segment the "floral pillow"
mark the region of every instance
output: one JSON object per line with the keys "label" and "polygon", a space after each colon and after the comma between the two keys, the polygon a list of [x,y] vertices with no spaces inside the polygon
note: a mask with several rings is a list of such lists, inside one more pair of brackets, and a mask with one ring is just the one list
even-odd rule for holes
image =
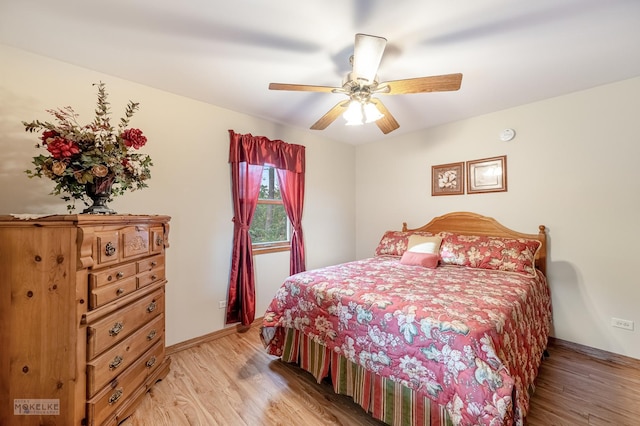
{"label": "floral pillow", "polygon": [[482,236],[469,236],[454,234],[444,235],[440,250],[441,263],[454,265],[467,266],[476,268],[514,272],[535,276],[535,257],[541,246],[541,242],[537,240]]}
{"label": "floral pillow", "polygon": [[386,231],[380,241],[375,251],[375,256],[388,255],[401,257],[408,248],[408,240],[411,235],[428,236],[433,236],[433,234],[428,232],[412,231]]}

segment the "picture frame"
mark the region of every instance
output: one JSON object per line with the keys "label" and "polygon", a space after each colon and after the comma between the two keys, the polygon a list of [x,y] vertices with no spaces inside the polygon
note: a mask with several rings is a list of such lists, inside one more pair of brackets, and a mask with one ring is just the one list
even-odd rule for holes
{"label": "picture frame", "polygon": [[500,156],[470,161],[467,162],[467,193],[470,194],[496,192],[502,192],[507,191],[507,156]]}
{"label": "picture frame", "polygon": [[459,195],[464,194],[464,175],[465,173],[464,162],[452,163],[432,166],[432,196],[451,195]]}

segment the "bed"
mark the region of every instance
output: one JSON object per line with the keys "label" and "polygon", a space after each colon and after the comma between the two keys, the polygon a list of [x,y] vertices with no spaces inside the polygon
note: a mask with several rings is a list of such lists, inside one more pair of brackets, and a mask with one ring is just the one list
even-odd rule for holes
{"label": "bed", "polygon": [[274,297],[264,316],[260,334],[267,352],[311,372],[318,382],[329,377],[336,393],[348,395],[375,418],[392,425],[522,425],[528,409],[529,399],[548,339],[551,319],[551,299],[545,276],[547,245],[545,226],[540,226],[537,234],[521,233],[505,227],[492,218],[469,212],[454,212],[435,218],[420,228],[409,229],[405,222],[401,231],[386,231],[382,237],[373,257],[300,273],[287,278]]}

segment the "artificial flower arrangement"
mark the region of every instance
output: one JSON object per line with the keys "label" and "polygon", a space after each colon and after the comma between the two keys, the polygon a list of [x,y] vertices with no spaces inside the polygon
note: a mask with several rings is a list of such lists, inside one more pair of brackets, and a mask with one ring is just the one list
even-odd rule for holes
{"label": "artificial flower arrangement", "polygon": [[129,102],[117,128],[113,127],[110,121],[110,108],[104,83],[93,84],[98,87],[98,98],[94,121],[85,125],[80,125],[77,120],[79,116],[70,106],[45,110],[56,118],[54,123],[35,120],[31,122],[23,122],[26,131],[31,132],[43,131],[36,148],[45,148],[48,153],[35,156],[32,162],[35,167],[25,171],[30,178],[46,176],[56,183],[51,195],[62,195],[62,199],[68,202],[67,208],[71,213],[75,208],[75,201],[80,200],[90,206],[87,190],[100,193],[107,193],[107,201],[126,192],[147,187],[147,180],[151,177],[150,168],[153,164],[149,155],[137,152],[148,141],[140,129],[127,127],[131,118],[139,107],[139,103]]}

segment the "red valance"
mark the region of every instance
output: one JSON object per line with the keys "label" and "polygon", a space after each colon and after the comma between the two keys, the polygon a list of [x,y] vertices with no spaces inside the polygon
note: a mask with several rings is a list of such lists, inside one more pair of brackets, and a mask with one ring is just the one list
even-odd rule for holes
{"label": "red valance", "polygon": [[236,163],[244,162],[254,165],[259,165],[270,164],[274,166],[278,169],[282,169],[298,173],[304,173],[305,167],[305,147],[301,145],[290,144],[280,140],[273,141],[263,136],[253,136],[250,134],[237,134],[233,130],[229,130],[231,143],[230,146],[229,163]]}

